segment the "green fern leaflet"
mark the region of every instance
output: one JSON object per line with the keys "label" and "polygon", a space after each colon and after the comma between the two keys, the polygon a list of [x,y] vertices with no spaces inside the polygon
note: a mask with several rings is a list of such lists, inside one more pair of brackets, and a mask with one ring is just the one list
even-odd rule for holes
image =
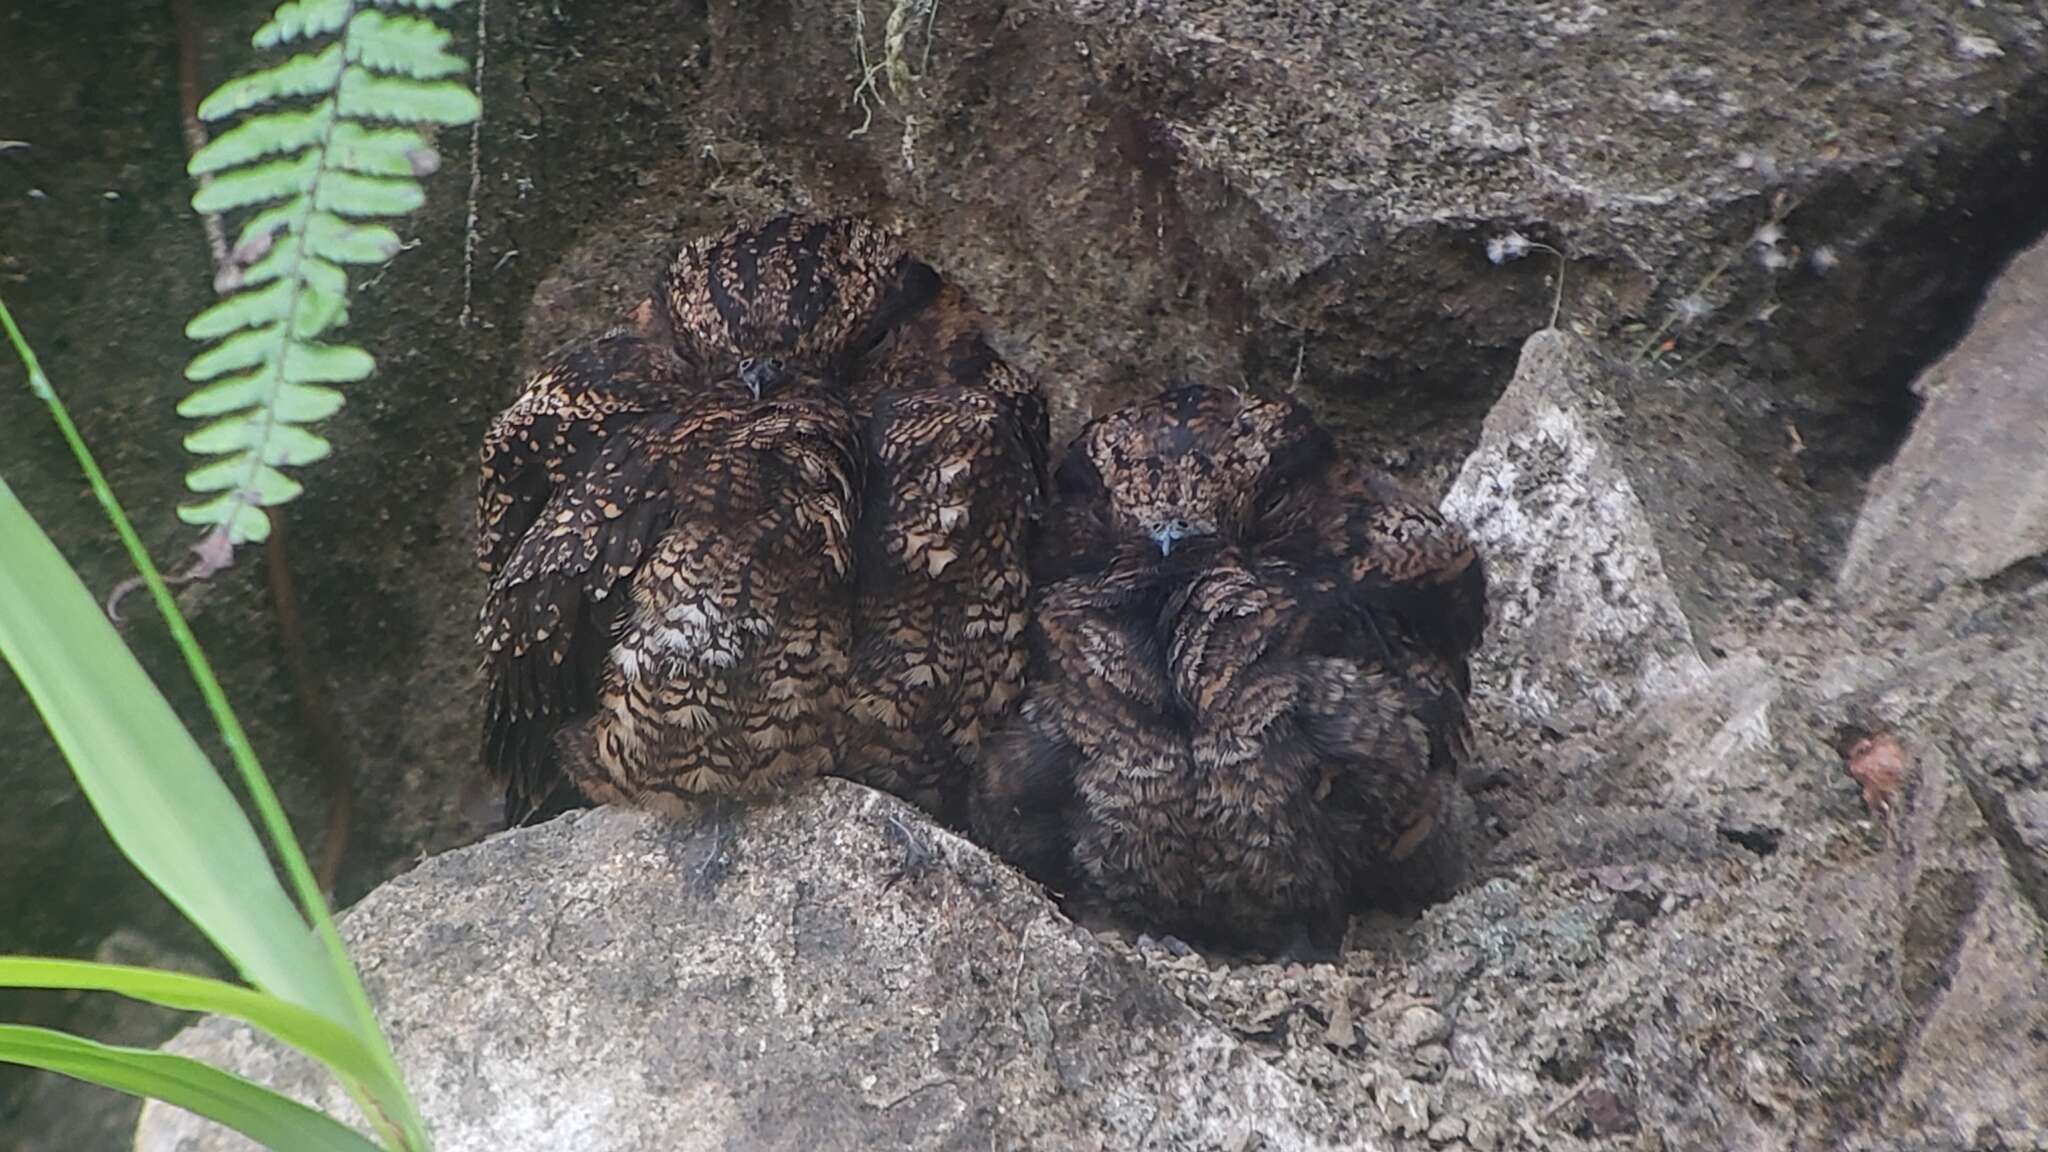
{"label": "green fern leaflet", "polygon": [[248,212],[218,286],[229,294],[187,325],[187,337],[210,344],[186,368],[187,378],[201,385],[179,404],[180,415],[207,422],[184,440],[188,450],[211,459],[187,474],[187,486],[203,498],[178,510],[184,522],[209,527],[232,545],[266,539],[272,526],[266,509],[293,500],[303,489],[284,469],[314,463],[332,448],[311,426],[337,412],[344,398],[334,386],[363,380],[376,366],[370,353],[332,337],[348,316],[348,265],[380,265],[401,249],[399,234],[383,221],[403,217],[425,201],[420,179],[438,168],[439,158],[421,127],[472,123],[481,113],[480,101],[457,77],[468,65],[448,50],[451,35],[429,18],[395,9],[447,9],[459,0],[288,0],[253,37],[259,50],[304,45],[283,63],[232,79],[201,103],[198,115],[208,122],[243,117],[194,156],[188,171],[201,182],[192,204],[201,213]]}

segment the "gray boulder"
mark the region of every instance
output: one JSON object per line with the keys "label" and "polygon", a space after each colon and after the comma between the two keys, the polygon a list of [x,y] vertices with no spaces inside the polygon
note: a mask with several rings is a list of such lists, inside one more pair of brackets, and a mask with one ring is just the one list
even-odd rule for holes
{"label": "gray boulder", "polygon": [[1490,636],[1479,657],[1479,688],[1493,709],[1506,711],[1517,724],[1581,730],[1684,687],[1706,671],[1666,571],[1651,522],[1611,441],[1618,415],[1597,386],[1607,374],[1584,341],[1552,329],[1530,337],[1513,380],[1486,418],[1479,444],[1442,503],[1444,513],[1469,529],[1489,564]]}
{"label": "gray boulder", "polygon": [[[492,1152],[511,1148],[622,1152],[716,1149],[1160,1149],[1321,1148],[1332,1119],[1308,1088],[1281,1075],[1063,918],[1029,884],[973,846],[928,826],[912,809],[855,785],[829,780],[786,803],[752,809],[729,823],[676,824],[618,809],[575,815],[438,857],[380,888],[346,915],[344,929],[442,1152]],[[345,1096],[312,1066],[239,1025],[211,1019],[168,1045],[350,1115]],[[191,1116],[152,1104],[140,1125],[135,1152],[243,1152],[251,1145]]]}
{"label": "gray boulder", "polygon": [[2018,255],[1990,289],[1968,335],[1913,383],[1925,405],[1895,457],[1871,482],[1869,498],[1856,525],[1838,578],[1845,593],[1883,605],[1912,601],[1948,582],[1987,579],[2029,558],[2048,553],[2048,359],[2048,239]]}

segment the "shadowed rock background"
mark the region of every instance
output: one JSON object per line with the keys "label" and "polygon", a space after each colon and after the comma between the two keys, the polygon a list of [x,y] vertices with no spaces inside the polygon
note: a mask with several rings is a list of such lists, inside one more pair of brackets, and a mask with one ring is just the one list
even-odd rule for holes
{"label": "shadowed rock background", "polygon": [[[2019,258],[1962,342],[1990,282],[2048,226],[2048,28],[2038,4],[1939,0],[1788,5],[1064,0],[616,5],[498,0],[456,10],[466,51],[483,44],[481,130],[449,134],[410,248],[359,294],[354,325],[382,366],[327,428],[338,450],[286,514],[284,557],[256,552],[184,600],[314,851],[345,827],[341,901],[491,828],[492,803],[475,790],[469,503],[477,434],[537,356],[641,294],[678,237],[788,205],[874,213],[982,299],[1055,404],[1057,434],[1180,373],[1299,394],[1363,453],[1446,499],[1495,559],[1497,613],[1479,674],[1487,860],[1475,888],[1414,924],[1359,924],[1344,968],[1210,970],[1148,948],[1087,944],[1106,990],[1157,980],[1206,1022],[1153,1012],[1131,1026],[1167,1045],[1229,1045],[1278,1117],[1267,1139],[1425,1147],[2041,1147],[2048,1106],[2048,605],[2043,604],[2044,253]],[[181,325],[208,300],[208,258],[184,177],[170,4],[8,6],[0,103],[0,149],[0,283],[159,558],[179,553]],[[0,948],[205,964],[203,948],[110,848],[24,701],[1,698]],[[661,861],[690,835],[604,816],[440,860],[350,922],[368,957],[407,957],[408,925],[373,921],[483,859],[527,877],[540,910],[570,861]],[[0,468],[98,591],[124,577],[111,536],[17,373],[0,373]],[[54,1079],[0,1078],[0,1148],[119,1148],[133,1108]],[[814,868],[852,867],[788,841],[850,834],[874,813],[838,792],[742,831],[736,854]],[[131,1043],[160,1040],[178,1021],[57,998],[4,998],[6,1018],[68,1024]],[[201,88],[240,69],[267,4],[193,4]],[[944,1032],[874,1057],[903,1087],[972,1074],[998,1041]],[[124,630],[186,714],[199,717],[161,626],[137,603]],[[1044,910],[1004,888],[973,911],[1018,932]],[[1225,1147],[1251,1128],[1165,1127],[1154,1147]],[[732,889],[759,916],[788,916],[805,898],[777,886]],[[1129,1146],[1100,1100],[1065,1129]],[[590,994],[660,1001],[679,977],[647,964],[649,985]],[[289,571],[304,640],[279,626],[274,581]],[[1514,235],[1566,255],[1558,332],[1547,333],[1560,261],[1539,248],[1511,260]],[[967,1108],[962,1141],[1029,1139]],[[540,911],[501,906],[514,937],[548,931]],[[729,1011],[745,1021],[768,992],[736,990]],[[933,866],[982,875],[964,847]],[[1120,1076],[1121,1049],[1077,1075]],[[712,1060],[681,1080],[740,1075]],[[1065,963],[1022,943],[1020,964]]]}

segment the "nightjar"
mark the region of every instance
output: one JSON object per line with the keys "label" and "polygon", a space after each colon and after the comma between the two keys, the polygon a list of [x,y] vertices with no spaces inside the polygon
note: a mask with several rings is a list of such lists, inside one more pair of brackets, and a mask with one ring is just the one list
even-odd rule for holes
{"label": "nightjar", "polygon": [[1486,626],[1484,566],[1465,535],[1387,477],[1343,458],[1303,407],[1200,386],[1178,388],[1088,424],[1063,460],[1036,565],[1046,585],[1035,614],[1032,683],[1025,702],[978,769],[970,807],[975,836],[1083,908],[1217,947],[1327,957],[1340,947],[1350,912],[1363,905],[1411,906],[1442,896],[1462,875],[1463,852],[1452,812],[1459,766],[1470,753],[1465,711],[1469,657]]}
{"label": "nightjar", "polygon": [[678,808],[696,797],[771,794],[822,772],[846,774],[957,818],[981,743],[1015,704],[1027,659],[1028,554],[1045,482],[1046,418],[1035,388],[993,351],[987,318],[883,229],[860,219],[784,216],[683,246],[652,294],[621,326],[556,354],[485,434],[478,508],[478,557],[491,582],[478,631],[487,683],[485,757],[516,823],[586,800]]}

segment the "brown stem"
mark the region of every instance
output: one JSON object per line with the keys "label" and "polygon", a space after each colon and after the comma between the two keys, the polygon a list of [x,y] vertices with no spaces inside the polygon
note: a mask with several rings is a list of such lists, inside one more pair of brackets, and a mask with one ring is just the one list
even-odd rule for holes
{"label": "brown stem", "polygon": [[[196,112],[200,101],[198,86],[198,42],[191,0],[171,0],[178,41],[178,74],[181,120],[189,155],[196,155],[207,143],[207,134]],[[228,246],[222,221],[217,214],[206,213],[201,218],[217,277],[230,267]],[[210,176],[201,176],[200,183],[202,188],[211,182]]]}
{"label": "brown stem", "polygon": [[315,874],[322,889],[331,895],[345,855],[353,807],[353,775],[348,758],[342,755],[339,731],[309,658],[285,546],[285,518],[281,509],[271,508],[272,531],[265,548],[268,582],[288,673],[292,680],[306,734],[315,748],[315,758],[329,784],[328,818]]}

